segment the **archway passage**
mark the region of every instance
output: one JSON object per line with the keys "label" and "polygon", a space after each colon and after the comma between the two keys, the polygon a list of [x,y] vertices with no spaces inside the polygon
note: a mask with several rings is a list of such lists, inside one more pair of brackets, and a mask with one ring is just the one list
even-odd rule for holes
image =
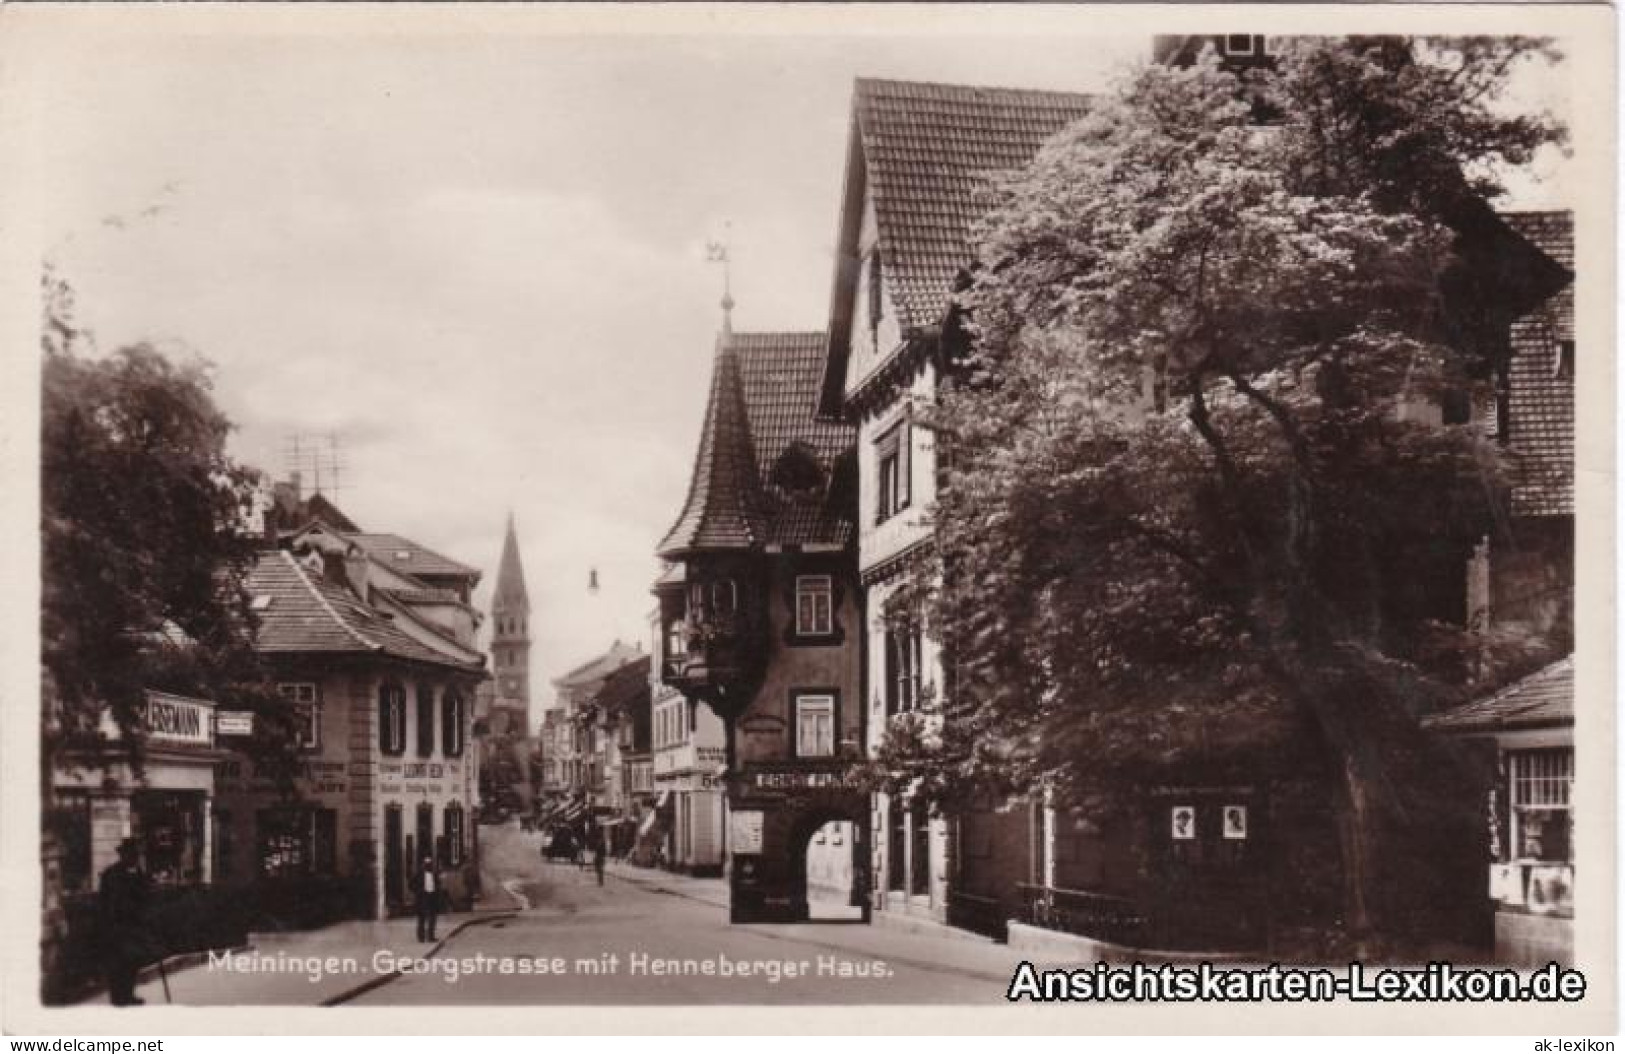
{"label": "archway passage", "polygon": [[849,819],[832,818],[809,831],[803,854],[803,862],[808,922],[865,922],[865,908],[859,882],[860,855],[857,825]]}

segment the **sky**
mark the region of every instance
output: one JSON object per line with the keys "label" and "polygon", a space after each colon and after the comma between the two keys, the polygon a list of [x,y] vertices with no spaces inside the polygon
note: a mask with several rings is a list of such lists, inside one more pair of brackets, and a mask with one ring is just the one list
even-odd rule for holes
{"label": "sky", "polygon": [[[215,363],[216,397],[236,424],[235,456],[282,478],[286,441],[294,434],[336,436],[345,463],[335,501],[366,530],[398,532],[488,573],[476,599],[485,607],[510,511],[516,519],[533,612],[533,718],[552,700],[549,680],[619,641],[645,641],[657,543],[684,499],[720,315],[721,270],[704,259],[707,240],[728,237],[737,330],[823,329],[826,318],[853,77],[873,76],[1097,92],[1150,51],[1148,36],[893,35],[561,37],[141,38],[98,55],[90,74],[51,84],[51,134],[41,141],[47,254],[77,292],[80,315],[103,351],[140,340]],[[1544,185],[1528,183],[1523,204],[1548,204]]]}

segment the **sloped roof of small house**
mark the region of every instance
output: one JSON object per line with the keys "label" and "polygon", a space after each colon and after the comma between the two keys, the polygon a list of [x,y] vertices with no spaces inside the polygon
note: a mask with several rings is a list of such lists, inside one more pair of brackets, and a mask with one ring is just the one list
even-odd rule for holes
{"label": "sloped roof of small house", "polygon": [[610,673],[593,696],[593,703],[606,712],[617,713],[636,705],[641,700],[646,701],[649,693],[649,676],[650,658],[646,653],[638,658],[624,664]]}
{"label": "sloped roof of small house", "polygon": [[[1511,327],[1512,356],[1509,367],[1508,444],[1517,457],[1517,474],[1512,493],[1512,513],[1521,516],[1572,516],[1575,423],[1573,374],[1558,371],[1561,344],[1574,341],[1574,290],[1570,281],[1533,311],[1516,320]],[[1562,211],[1504,213],[1507,223],[1558,264],[1572,271],[1574,260],[1572,212]]]}
{"label": "sloped roof of small house", "polygon": [[639,649],[616,640],[609,649],[553,679],[551,683],[557,688],[570,688],[586,686],[605,677],[625,664],[635,661],[645,654]]}
{"label": "sloped roof of small house", "polygon": [[1458,732],[1485,732],[1537,727],[1572,725],[1574,720],[1574,684],[1572,656],[1568,656],[1484,698],[1424,719],[1423,726],[1437,731]]}
{"label": "sloped roof of small house", "polygon": [[427,646],[397,627],[390,618],[363,602],[351,590],[303,565],[290,551],[278,550],[262,552],[247,577],[246,588],[256,599],[255,609],[259,622],[255,645],[258,652],[270,654],[373,654],[470,670],[483,669],[483,662],[465,662]]}
{"label": "sloped roof of small house", "polygon": [[[725,333],[719,338],[706,411],[687,496],[678,518],[656,549],[661,558],[670,560],[701,551],[746,550],[768,546],[845,545],[853,535],[852,518],[830,498],[841,458],[854,446],[855,427],[816,418],[825,344],[823,333]],[[820,474],[825,485],[808,494],[790,494],[774,484],[779,460],[798,447]]]}
{"label": "sloped roof of small house", "polygon": [[412,576],[446,577],[466,577],[478,581],[482,571],[445,556],[400,535],[388,533],[345,532],[343,536],[358,545],[371,559]]}

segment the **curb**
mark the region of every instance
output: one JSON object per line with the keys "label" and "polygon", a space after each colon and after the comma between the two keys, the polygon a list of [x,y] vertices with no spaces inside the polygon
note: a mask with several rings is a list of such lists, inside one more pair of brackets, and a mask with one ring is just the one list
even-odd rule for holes
{"label": "curb", "polygon": [[[432,959],[454,938],[470,927],[508,920],[517,917],[518,912],[494,912],[463,920],[435,943],[422,958]],[[373,977],[357,986],[320,1001],[317,1005],[323,1007],[338,1006],[385,985],[403,975],[399,969]]]}

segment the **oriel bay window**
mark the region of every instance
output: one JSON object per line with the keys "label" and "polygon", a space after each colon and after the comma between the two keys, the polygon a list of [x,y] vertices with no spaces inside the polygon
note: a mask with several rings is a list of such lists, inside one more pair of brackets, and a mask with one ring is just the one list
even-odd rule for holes
{"label": "oriel bay window", "polygon": [[381,686],[379,692],[379,746],[382,753],[389,755],[402,755],[406,748],[406,689],[398,684],[389,683]]}
{"label": "oriel bay window", "polygon": [[833,693],[820,692],[816,693],[796,693],[793,697],[796,734],[796,756],[804,758],[834,757],[835,752],[836,699]]}
{"label": "oriel bay window", "polygon": [[904,421],[881,436],[875,443],[877,492],[876,523],[883,522],[909,506],[911,499],[910,424]]}

